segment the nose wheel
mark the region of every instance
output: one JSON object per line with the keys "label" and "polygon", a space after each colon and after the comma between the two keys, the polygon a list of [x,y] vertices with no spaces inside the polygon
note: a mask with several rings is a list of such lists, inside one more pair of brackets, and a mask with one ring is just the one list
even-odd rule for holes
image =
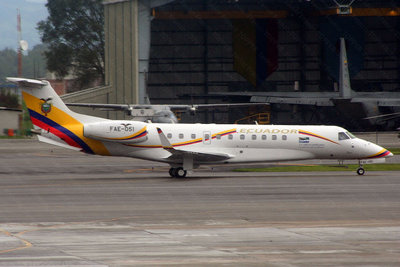
{"label": "nose wheel", "polygon": [[364,175],[365,171],[363,167],[363,166],[359,160],[359,168],[357,170],[357,174],[360,175]]}
{"label": "nose wheel", "polygon": [[364,175],[365,171],[364,168],[360,167],[357,169],[357,174],[360,175]]}
{"label": "nose wheel", "polygon": [[178,178],[182,178],[186,177],[187,173],[188,172],[181,167],[177,167],[179,168],[170,168],[169,170],[169,174],[171,177]]}

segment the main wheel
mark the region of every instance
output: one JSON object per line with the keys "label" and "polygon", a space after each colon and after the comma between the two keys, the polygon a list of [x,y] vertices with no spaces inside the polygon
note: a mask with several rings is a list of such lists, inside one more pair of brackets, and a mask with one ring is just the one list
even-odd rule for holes
{"label": "main wheel", "polygon": [[360,175],[364,175],[365,171],[365,170],[361,167],[357,169],[357,174]]}
{"label": "main wheel", "polygon": [[170,168],[169,170],[169,174],[171,177],[175,177],[175,168]]}
{"label": "main wheel", "polygon": [[182,178],[186,177],[187,173],[188,172],[181,167],[177,167],[179,168],[176,168],[174,173],[176,178]]}

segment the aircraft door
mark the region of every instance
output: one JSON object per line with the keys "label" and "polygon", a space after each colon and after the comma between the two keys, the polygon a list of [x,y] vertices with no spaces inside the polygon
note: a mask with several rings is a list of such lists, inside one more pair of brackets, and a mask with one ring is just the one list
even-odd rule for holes
{"label": "aircraft door", "polygon": [[211,144],[211,132],[209,131],[204,131],[203,134],[203,144],[207,145]]}
{"label": "aircraft door", "polygon": [[355,150],[355,144],[354,139],[355,141],[355,136],[348,132],[339,132],[338,135],[339,143],[340,141],[342,145],[344,145],[346,152],[346,156],[350,156],[354,154]]}

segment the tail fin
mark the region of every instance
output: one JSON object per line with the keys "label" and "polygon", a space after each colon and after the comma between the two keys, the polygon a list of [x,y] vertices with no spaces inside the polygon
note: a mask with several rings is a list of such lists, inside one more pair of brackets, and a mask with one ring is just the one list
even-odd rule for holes
{"label": "tail fin", "polygon": [[345,42],[344,38],[340,38],[340,65],[339,76],[340,74],[339,81],[339,88],[340,96],[347,99],[351,98],[352,93],[351,92],[350,78],[348,66],[348,62],[346,49]]}
{"label": "tail fin", "polygon": [[18,84],[18,86],[22,91],[23,98],[28,109],[32,117],[32,113],[37,113],[46,117],[54,114],[51,113],[56,109],[73,117],[79,117],[80,114],[75,113],[68,108],[54,90],[51,86],[49,82],[31,79],[19,78],[12,78],[10,76],[7,80]]}
{"label": "tail fin", "polygon": [[109,154],[107,150],[101,142],[84,137],[83,132],[83,123],[103,121],[104,119],[76,113],[70,110],[64,103],[51,86],[49,82],[31,79],[21,78],[7,78],[8,81],[16,83],[22,91],[22,95],[30,115],[30,117],[35,129],[41,129],[41,136],[39,140],[49,143],[81,150],[88,153],[105,155]]}

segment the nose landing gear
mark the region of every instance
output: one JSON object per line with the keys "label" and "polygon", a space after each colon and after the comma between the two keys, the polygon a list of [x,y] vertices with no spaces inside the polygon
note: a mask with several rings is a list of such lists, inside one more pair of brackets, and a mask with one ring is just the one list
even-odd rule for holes
{"label": "nose landing gear", "polygon": [[363,167],[363,166],[359,160],[359,168],[357,170],[357,174],[360,175],[364,175],[365,171]]}
{"label": "nose landing gear", "polygon": [[360,175],[364,175],[365,171],[362,167],[359,167],[357,170],[357,174]]}

